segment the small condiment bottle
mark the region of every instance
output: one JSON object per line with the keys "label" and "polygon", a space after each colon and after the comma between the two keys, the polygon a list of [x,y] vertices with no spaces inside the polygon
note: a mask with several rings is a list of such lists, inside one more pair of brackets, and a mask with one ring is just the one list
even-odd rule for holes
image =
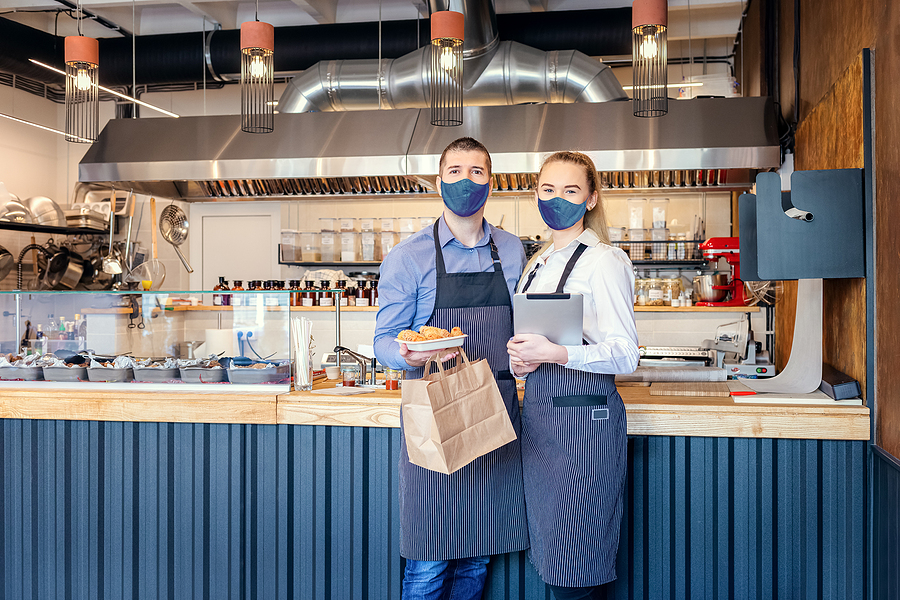
{"label": "small condiment bottle", "polygon": [[355,302],[355,306],[360,307],[366,307],[370,305],[369,291],[366,286],[367,282],[366,280],[357,280],[357,288]]}
{"label": "small condiment bottle", "polygon": [[[217,293],[213,293],[213,306],[226,306],[229,304],[227,300],[227,295]],[[225,290],[225,291],[229,290],[227,282],[224,278],[220,276],[218,284],[213,288],[213,292],[221,291]]]}
{"label": "small condiment bottle", "polygon": [[301,295],[301,306],[306,307],[313,307],[317,305],[316,303],[318,294],[316,290],[314,281],[308,280],[304,282],[304,288]]}
{"label": "small condiment bottle", "polygon": [[289,290],[291,290],[290,297],[290,306],[302,306],[301,295],[300,291],[301,289],[299,280],[289,280]]}
{"label": "small condiment bottle", "polygon": [[[318,299],[318,305],[321,306],[334,307],[334,297],[332,293],[328,291],[320,291]],[[331,280],[321,280],[320,283],[320,290],[329,290],[331,286]]]}
{"label": "small condiment bottle", "polygon": [[403,371],[389,368],[384,368],[385,380],[385,388],[388,390],[399,390],[400,386],[399,382],[402,377]]}
{"label": "small condiment bottle", "polygon": [[[234,306],[239,306],[243,304],[244,296],[240,294],[233,295],[229,294],[229,303]],[[244,289],[242,280],[234,280],[234,284],[231,289],[231,291],[243,291]]]}
{"label": "small condiment bottle", "polygon": [[336,288],[342,291],[340,298],[340,306],[343,307],[348,306],[348,299],[349,291],[347,288],[347,284],[346,280],[336,280]]}
{"label": "small condiment bottle", "polygon": [[377,307],[379,306],[378,291],[378,280],[374,280],[370,282],[370,305]]}
{"label": "small condiment bottle", "polygon": [[350,387],[356,386],[360,371],[359,367],[355,365],[351,366],[342,367],[342,385]]}

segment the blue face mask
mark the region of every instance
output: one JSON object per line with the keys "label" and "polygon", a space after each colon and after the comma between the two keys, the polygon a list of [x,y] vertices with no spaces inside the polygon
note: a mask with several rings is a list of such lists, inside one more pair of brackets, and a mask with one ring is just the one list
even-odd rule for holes
{"label": "blue face mask", "polygon": [[484,206],[490,191],[490,182],[482,185],[464,178],[451,184],[441,181],[441,192],[444,203],[453,213],[461,217],[469,217],[476,213]]}
{"label": "blue face mask", "polygon": [[547,225],[553,230],[565,230],[575,225],[586,215],[587,205],[586,201],[580,204],[574,204],[558,197],[547,200],[539,200],[538,203],[540,214]]}

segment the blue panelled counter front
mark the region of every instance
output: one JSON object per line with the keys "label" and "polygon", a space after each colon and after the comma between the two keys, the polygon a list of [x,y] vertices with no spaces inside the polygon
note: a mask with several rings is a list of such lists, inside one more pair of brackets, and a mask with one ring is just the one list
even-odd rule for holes
{"label": "blue panelled counter front", "polygon": [[[0,492],[0,597],[8,599],[399,599],[403,562],[398,551],[398,397],[391,391],[362,400],[294,393],[279,396],[175,397],[18,389],[4,385],[0,390],[2,485]],[[869,420],[868,408],[733,404],[729,399],[650,397],[646,388],[623,388],[629,422],[627,500],[612,598],[864,598],[866,594],[866,463]],[[552,598],[524,553],[498,556],[491,563],[486,600],[528,600]]]}

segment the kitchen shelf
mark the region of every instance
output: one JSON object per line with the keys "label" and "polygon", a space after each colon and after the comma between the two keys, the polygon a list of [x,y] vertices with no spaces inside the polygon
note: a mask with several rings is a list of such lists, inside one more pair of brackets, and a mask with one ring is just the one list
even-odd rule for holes
{"label": "kitchen shelf", "polygon": [[19,223],[0,221],[0,230],[6,230],[33,233],[44,233],[64,235],[75,235],[79,234],[100,235],[109,235],[108,227],[105,229],[99,229],[76,227],[68,227]]}
{"label": "kitchen shelf", "polygon": [[357,261],[351,262],[329,261],[284,261],[280,259],[277,264],[289,266],[314,267],[327,267],[331,266],[336,267],[379,267],[382,261]]}
{"label": "kitchen shelf", "polygon": [[696,306],[686,307],[654,306],[642,306],[634,305],[634,312],[661,312],[665,313],[686,312],[702,313],[703,312],[721,312],[756,313],[760,312],[760,307],[756,306],[732,306],[700,307]]}
{"label": "kitchen shelf", "polygon": [[[632,261],[632,263],[635,267],[656,269],[677,268],[702,268],[707,262],[706,260],[681,260],[665,261],[643,260]],[[645,242],[649,244],[654,242]],[[659,243],[663,242],[655,242]]]}

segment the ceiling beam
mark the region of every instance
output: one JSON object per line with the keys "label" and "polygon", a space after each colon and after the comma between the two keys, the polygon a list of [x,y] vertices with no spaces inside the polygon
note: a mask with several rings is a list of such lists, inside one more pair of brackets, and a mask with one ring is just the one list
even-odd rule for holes
{"label": "ceiling beam", "polygon": [[292,2],[316,20],[320,24],[332,24],[336,22],[337,0],[292,0]]}
{"label": "ceiling beam", "polygon": [[[235,28],[234,23],[229,27],[222,23],[221,22],[218,17],[206,8],[207,4],[206,3],[202,4],[195,3],[189,0],[177,0],[177,3],[191,12],[196,15],[206,19],[206,21],[212,24],[213,28],[217,25],[221,25],[225,28]],[[236,13],[236,8],[234,12]]]}

